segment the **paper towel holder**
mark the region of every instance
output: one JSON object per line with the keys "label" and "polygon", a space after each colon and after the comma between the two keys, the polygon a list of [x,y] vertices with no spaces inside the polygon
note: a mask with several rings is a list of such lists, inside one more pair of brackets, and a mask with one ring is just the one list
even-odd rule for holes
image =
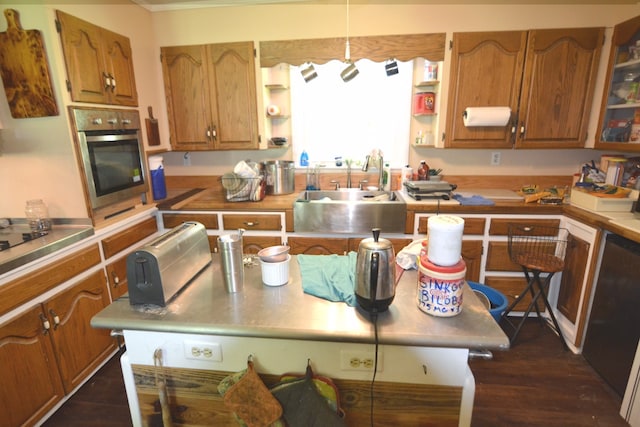
{"label": "paper towel holder", "polygon": [[[465,127],[502,127],[507,125],[511,118],[512,111],[510,107],[506,106],[498,106],[496,107],[468,107],[462,112],[462,117]],[[474,114],[470,117],[470,110],[474,110]]]}

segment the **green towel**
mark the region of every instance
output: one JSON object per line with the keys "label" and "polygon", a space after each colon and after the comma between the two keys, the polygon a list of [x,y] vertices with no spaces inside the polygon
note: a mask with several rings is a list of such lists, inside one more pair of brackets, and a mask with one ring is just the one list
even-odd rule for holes
{"label": "green towel", "polygon": [[298,255],[297,258],[300,268],[302,279],[302,286],[305,293],[319,297],[330,301],[339,302],[344,302],[351,306],[356,306],[356,299],[354,291],[355,272],[357,253],[353,251],[344,256],[336,255]]}

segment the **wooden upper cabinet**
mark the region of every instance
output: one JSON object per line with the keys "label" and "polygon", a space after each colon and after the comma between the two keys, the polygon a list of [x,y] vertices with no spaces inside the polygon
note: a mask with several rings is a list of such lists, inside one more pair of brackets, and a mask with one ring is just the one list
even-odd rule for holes
{"label": "wooden upper cabinet", "polygon": [[509,106],[512,111],[512,118],[515,118],[518,107],[527,36],[526,31],[454,33],[453,36],[445,147],[476,148],[510,148],[512,144],[510,126],[500,127],[464,127],[463,114],[467,107]]}
{"label": "wooden upper cabinet", "polygon": [[521,92],[515,146],[523,148],[584,148],[587,137],[587,131],[599,61],[604,38],[604,28],[573,28],[569,29],[535,30],[529,32],[523,80]]}
{"label": "wooden upper cabinet", "polygon": [[239,42],[219,44],[166,47],[161,48],[163,73],[170,128],[170,136],[172,148],[180,151],[258,149],[258,132],[254,42]]}
{"label": "wooden upper cabinet", "polygon": [[638,88],[640,80],[640,15],[619,24],[614,27],[603,96],[601,107],[598,130],[595,140],[595,148],[603,150],[634,151],[640,151],[640,97],[640,92]]}
{"label": "wooden upper cabinet", "polygon": [[[447,128],[445,147],[480,148],[582,148],[586,142],[588,122],[600,54],[604,36],[604,28],[575,28],[522,31],[463,33],[454,33],[453,45]],[[490,106],[509,106],[512,111],[510,121],[505,127],[465,127],[463,123],[463,113],[466,107],[486,107]]]}
{"label": "wooden upper cabinet", "polygon": [[130,106],[138,106],[137,93],[133,68],[132,53],[130,42],[128,38],[85,21],[57,10],[58,30],[60,34],[68,77],[68,87],[73,101],[81,102]]}

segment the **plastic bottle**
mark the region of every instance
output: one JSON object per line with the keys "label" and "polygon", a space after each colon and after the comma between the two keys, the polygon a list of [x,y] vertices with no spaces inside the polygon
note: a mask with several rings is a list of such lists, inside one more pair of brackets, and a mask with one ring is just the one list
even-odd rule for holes
{"label": "plastic bottle", "polygon": [[383,169],[383,190],[386,191],[390,191],[391,183],[391,170],[390,165],[389,163],[385,163]]}
{"label": "plastic bottle", "polygon": [[418,180],[429,180],[429,166],[427,165],[425,160],[420,161],[420,166],[418,169]]}
{"label": "plastic bottle", "polygon": [[306,151],[307,150],[303,150],[300,157],[300,166],[309,166],[309,157]]}

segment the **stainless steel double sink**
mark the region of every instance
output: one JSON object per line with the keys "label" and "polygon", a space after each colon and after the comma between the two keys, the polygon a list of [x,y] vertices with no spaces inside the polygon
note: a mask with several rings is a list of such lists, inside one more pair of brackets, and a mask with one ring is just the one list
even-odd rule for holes
{"label": "stainless steel double sink", "polygon": [[404,233],[406,217],[406,205],[403,199],[394,191],[372,191],[356,189],[341,189],[326,191],[322,190],[301,192],[294,204],[294,228],[296,232],[354,233],[370,234],[372,228],[380,228],[383,233]]}

